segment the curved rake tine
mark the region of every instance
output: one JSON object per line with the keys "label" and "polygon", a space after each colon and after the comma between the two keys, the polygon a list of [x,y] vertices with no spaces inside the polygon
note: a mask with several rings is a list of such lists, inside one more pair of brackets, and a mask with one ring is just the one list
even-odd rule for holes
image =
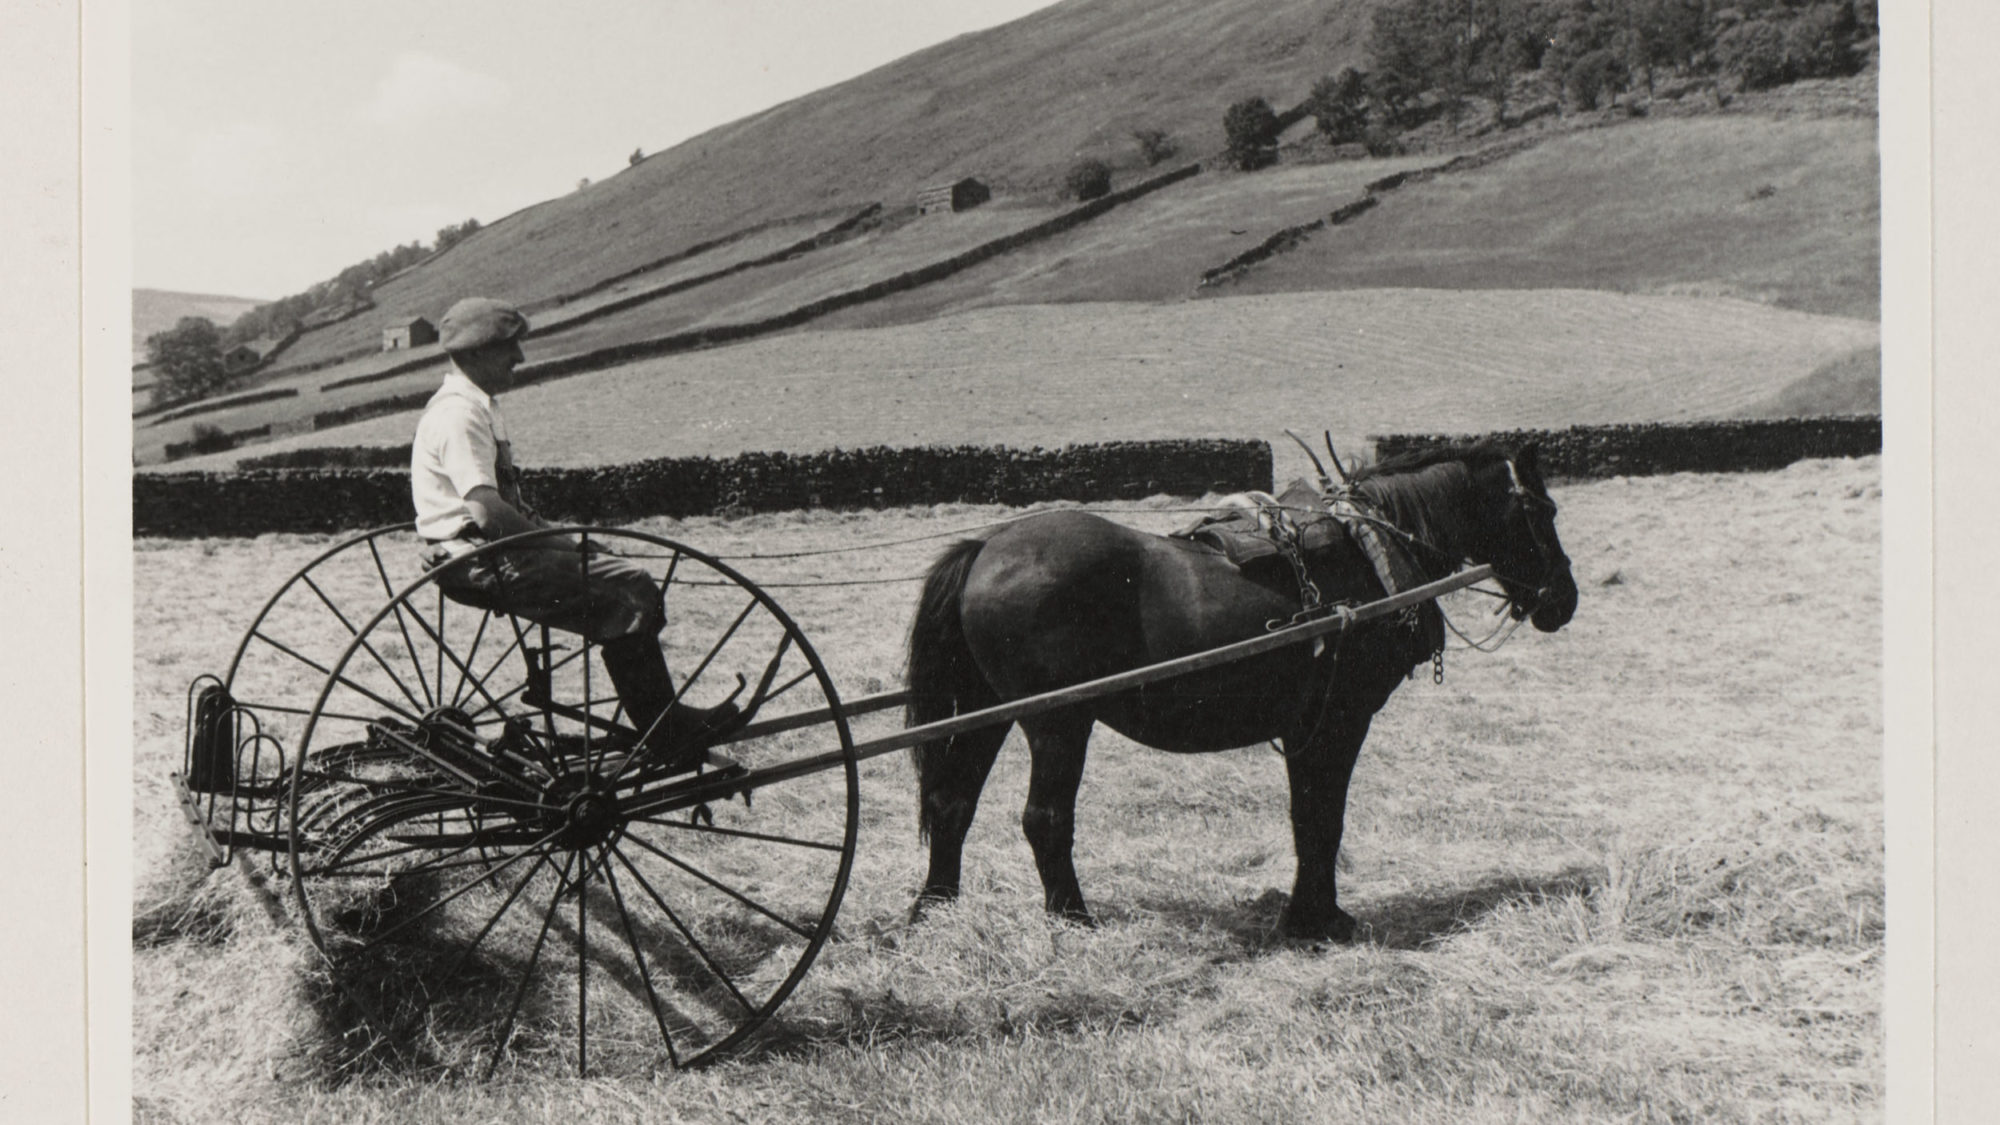
{"label": "curved rake tine", "polygon": [[492,870],[462,884],[447,895],[435,900],[421,911],[399,922],[389,930],[371,936],[371,942],[380,943],[389,936],[413,924],[474,889],[482,883],[488,882],[501,871],[532,854],[542,855],[541,848],[554,840],[561,833],[559,828],[531,844],[522,851],[503,861]]}

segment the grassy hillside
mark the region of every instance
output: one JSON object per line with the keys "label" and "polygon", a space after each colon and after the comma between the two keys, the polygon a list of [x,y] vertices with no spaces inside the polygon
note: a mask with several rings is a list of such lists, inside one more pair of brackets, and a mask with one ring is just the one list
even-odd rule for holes
{"label": "grassy hillside", "polygon": [[1098,155],[1127,170],[1142,163],[1129,130],[1147,126],[1172,132],[1190,155],[1220,148],[1222,112],[1230,101],[1257,93],[1285,105],[1302,98],[1315,78],[1361,61],[1373,0],[1260,0],[1256,4],[1187,0],[1069,0],[1008,24],[948,41],[850,80],[710,131],[589,187],[500,219],[442,256],[376,290],[380,309],[436,316],[455,295],[481,291],[534,302],[755,223],[882,202],[891,207],[912,202],[921,186],[973,174],[1005,194],[1049,192],[1079,155]]}
{"label": "grassy hillside", "polygon": [[1325,233],[1227,288],[1231,292],[1271,292],[1392,286],[1463,288],[1567,287],[1739,297],[1806,311],[1879,319],[1879,161],[1874,120],[1866,118],[1807,119],[1723,116],[1653,122],[1557,137],[1472,175],[1442,177],[1392,193],[1365,220]]}

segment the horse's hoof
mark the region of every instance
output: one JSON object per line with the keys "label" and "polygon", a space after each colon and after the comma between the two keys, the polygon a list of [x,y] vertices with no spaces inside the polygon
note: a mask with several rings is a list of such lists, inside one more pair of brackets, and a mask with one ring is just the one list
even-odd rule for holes
{"label": "horse's hoof", "polygon": [[932,907],[949,903],[955,900],[956,896],[952,894],[926,892],[921,894],[914,900],[909,912],[908,922],[913,925],[922,922]]}
{"label": "horse's hoof", "polygon": [[1075,926],[1082,929],[1093,930],[1099,928],[1099,921],[1086,909],[1049,910],[1047,916],[1050,923]]}
{"label": "horse's hoof", "polygon": [[1282,924],[1282,931],[1287,938],[1305,942],[1324,942],[1346,945],[1354,942],[1358,926],[1357,921],[1350,914],[1336,907],[1330,914],[1307,918],[1287,912]]}

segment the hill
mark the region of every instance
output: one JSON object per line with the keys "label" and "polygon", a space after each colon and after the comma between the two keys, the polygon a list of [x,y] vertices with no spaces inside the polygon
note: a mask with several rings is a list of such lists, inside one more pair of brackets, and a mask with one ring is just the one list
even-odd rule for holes
{"label": "hill", "polygon": [[[530,363],[580,372],[742,339],[745,327],[819,330],[905,325],[979,308],[1349,290],[1524,289],[1737,299],[1868,323],[1879,304],[1879,199],[1872,75],[1733,98],[1682,82],[1640,110],[1536,115],[1524,127],[1453,142],[1472,162],[1432,176],[1451,153],[1346,160],[1317,142],[1289,143],[1280,167],[1243,175],[1219,160],[1222,106],[1253,92],[1289,106],[1320,76],[1363,57],[1375,0],[1327,5],[1070,0],[1006,25],[960,38],[698,137],[592,186],[504,218],[373,288],[371,309],[307,334],[253,380],[254,398],[135,428],[136,461],[152,465],[205,427],[281,444],[343,444],[352,419],[406,413],[438,377],[438,350],[381,353],[381,326],[395,316],[438,316],[457,296],[483,291],[522,303],[536,324]],[[1755,395],[1677,404],[1677,415],[1784,408],[1785,403],[1867,400],[1865,362],[1799,397],[1784,387],[1873,345],[1864,323],[1843,352],[1808,346],[1743,379]],[[1079,221],[1054,185],[1078,154],[1107,156],[1122,192],[1173,167],[1199,172]],[[913,203],[919,186],[970,172],[997,188],[994,201],[966,213],[918,218]],[[1266,241],[1291,238],[1291,250],[1220,286],[1201,289],[1205,273]],[[1370,304],[1386,339],[1422,332],[1420,302],[1403,295]],[[1182,147],[1170,163],[1148,167],[1131,132],[1141,127],[1169,131]],[[728,414],[768,389],[739,375],[709,406]],[[1675,341],[1650,337],[1660,371],[1680,367]],[[592,380],[554,394],[590,396],[607,383]],[[664,451],[617,443],[633,457]]]}
{"label": "hill", "polygon": [[1207,0],[1068,0],[1016,21],[945,42],[849,80],[709,131],[586,188],[503,217],[437,257],[375,288],[376,313],[300,340],[291,358],[295,363],[366,345],[389,314],[437,316],[459,294],[494,293],[525,304],[543,301],[707,241],[772,220],[841,213],[878,201],[891,209],[912,204],[923,185],[970,175],[990,184],[999,196],[1054,196],[1067,167],[1081,155],[1097,155],[1127,174],[1145,165],[1130,130],[1156,127],[1175,137],[1185,158],[1221,149],[1223,109],[1233,100],[1257,94],[1288,106],[1304,97],[1314,79],[1362,60],[1375,0],[1260,0],[1256,4]]}

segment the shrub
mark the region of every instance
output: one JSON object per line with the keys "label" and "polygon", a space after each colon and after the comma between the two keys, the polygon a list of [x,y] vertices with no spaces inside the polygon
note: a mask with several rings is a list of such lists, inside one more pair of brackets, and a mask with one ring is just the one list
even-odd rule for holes
{"label": "shrub", "polygon": [[1178,151],[1178,143],[1167,133],[1161,129],[1143,128],[1132,131],[1132,135],[1139,147],[1142,156],[1148,166],[1154,166],[1174,156]]}
{"label": "shrub", "polygon": [[1361,139],[1368,123],[1368,85],[1366,75],[1349,66],[1333,76],[1322,77],[1313,86],[1307,98],[1307,108],[1315,117],[1318,130],[1332,143],[1345,143]]}
{"label": "shrub", "polygon": [[218,425],[210,423],[197,423],[192,428],[190,448],[194,453],[201,454],[225,451],[234,447],[235,439]]}
{"label": "shrub", "polygon": [[1404,146],[1394,129],[1382,121],[1372,122],[1364,129],[1361,140],[1370,156],[1378,158],[1399,155],[1404,152]]}
{"label": "shrub", "polygon": [[1094,158],[1084,158],[1072,165],[1065,178],[1065,191],[1079,201],[1087,201],[1107,195],[1111,189],[1111,169],[1104,161]]}
{"label": "shrub", "polygon": [[1836,77],[1854,73],[1860,68],[1860,58],[1853,45],[1861,29],[1851,4],[1816,4],[1791,20],[1784,27],[1785,59],[1791,78]]}
{"label": "shrub", "polygon": [[1253,170],[1274,162],[1278,128],[1277,114],[1263,97],[1252,97],[1231,105],[1225,115],[1224,127],[1230,159],[1240,170]]}
{"label": "shrub", "polygon": [[1771,20],[1757,19],[1742,22],[1724,30],[1716,39],[1716,55],[1724,71],[1739,78],[1745,88],[1758,89],[1778,85],[1791,80],[1787,59],[1787,37],[1783,28]]}
{"label": "shrub", "polygon": [[1569,66],[1565,79],[1565,84],[1573,101],[1583,109],[1596,109],[1606,94],[1614,97],[1617,92],[1625,88],[1629,80],[1629,74],[1622,60],[1610,50],[1602,49],[1588,52],[1579,57]]}

